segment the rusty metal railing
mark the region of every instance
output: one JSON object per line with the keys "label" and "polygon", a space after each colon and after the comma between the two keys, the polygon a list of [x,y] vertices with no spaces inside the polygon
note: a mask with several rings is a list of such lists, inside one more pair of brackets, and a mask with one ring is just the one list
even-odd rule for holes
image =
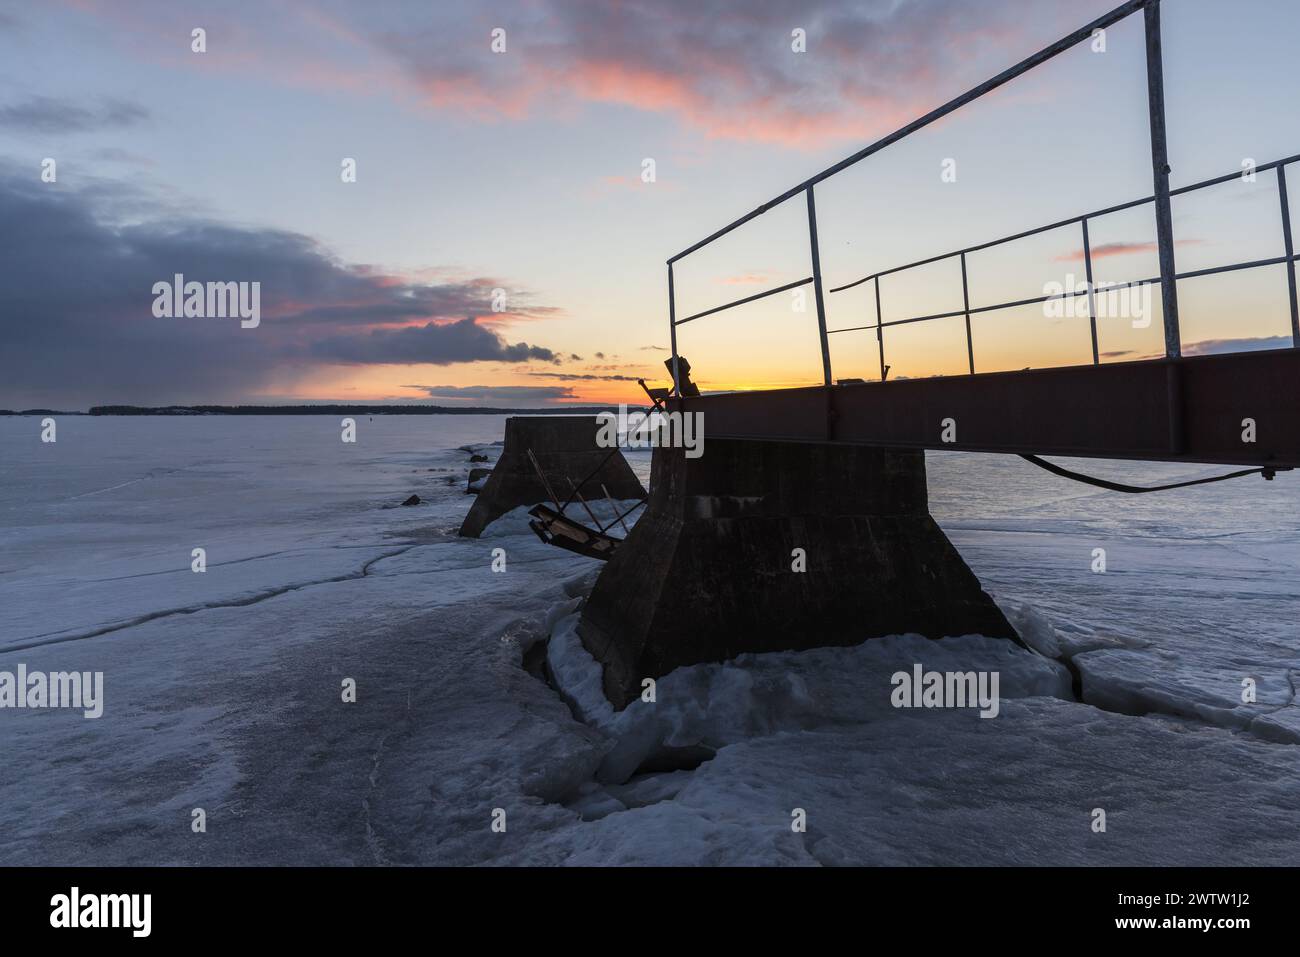
{"label": "rusty metal railing", "polygon": [[[879,342],[881,377],[885,377],[883,329],[893,326],[965,316],[969,372],[975,371],[973,342],[969,317],[982,313],[1087,296],[1091,335],[1093,364],[1099,364],[1095,295],[1098,291],[1108,293],[1162,282],[1162,276],[1106,284],[1099,290],[1094,284],[1089,222],[1104,216],[1152,203],[1156,197],[1149,196],[1059,221],[1001,238],[889,268],[828,290],[828,294],[835,294],[871,282],[875,285],[876,324],[828,330],[828,334],[875,330]],[[967,260],[969,254],[1077,224],[1081,227],[1086,283],[1084,289],[974,307],[970,306]],[[882,322],[880,278],[959,257],[961,264],[963,309]],[[1300,309],[1297,304],[1295,266],[1297,259],[1293,245],[1286,177],[1286,167],[1300,160],[1298,155],[1253,167],[1248,171],[1257,175],[1276,169],[1285,255],[1276,257],[1190,271],[1174,274],[1175,281],[1254,268],[1281,265],[1288,267],[1292,345],[1300,344]],[[1242,178],[1242,170],[1169,191],[1173,197]]]}
{"label": "rusty metal railing", "polygon": [[[1300,154],[1257,167],[1256,173],[1277,170],[1284,231],[1285,256],[1183,273],[1176,272],[1170,197],[1226,182],[1241,173],[1230,174],[1174,190],[1170,190],[1166,132],[1159,0],[1131,0],[978,86],[796,186],[668,259],[669,319],[675,392],[677,380],[677,326],[808,284],[814,287],[825,386],[832,386],[829,334],[875,329],[880,343],[881,376],[885,377],[883,329],[891,326],[959,316],[965,316],[969,372],[976,371],[970,317],[976,314],[1087,294],[1089,298],[1093,361],[1099,363],[1089,220],[1149,203],[1154,204],[1160,276],[1105,286],[1105,292],[1156,283],[1161,285],[1165,356],[1176,359],[1182,352],[1177,293],[1177,280],[1256,267],[1286,264],[1289,284],[1293,346],[1300,346],[1300,312],[1297,307],[1296,264],[1286,186],[1286,166],[1300,160]],[[1071,218],[999,239],[880,271],[827,291],[834,294],[872,280],[875,286],[876,324],[827,330],[819,250],[814,189],[817,184],[948,115],[1140,11],[1144,15],[1150,138],[1154,190],[1151,196]],[[677,320],[674,286],[674,264],[802,192],[806,197],[812,275]],[[970,306],[967,254],[1078,223],[1082,229],[1087,292],[1069,291],[1063,294],[975,307]],[[883,322],[879,283],[880,277],[955,257],[961,259],[963,306],[962,310]]]}

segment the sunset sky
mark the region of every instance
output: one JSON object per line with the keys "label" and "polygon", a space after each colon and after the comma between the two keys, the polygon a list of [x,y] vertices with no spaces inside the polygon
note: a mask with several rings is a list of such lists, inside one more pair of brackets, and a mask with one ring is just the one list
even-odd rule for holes
{"label": "sunset sky", "polygon": [[[665,259],[798,182],[1112,8],[1118,0],[859,0],[714,2],[529,0],[502,3],[70,1],[0,5],[0,408],[388,400],[510,407],[639,400],[638,375],[663,383],[668,343]],[[1151,193],[1141,15],[1110,30],[1104,53],[1083,45],[962,112],[817,187],[823,271],[828,288],[882,269]],[[1170,148],[1174,187],[1300,152],[1295,53],[1300,4],[1165,0],[1164,21]],[[783,295],[681,327],[679,343],[705,389],[759,388],[821,381],[815,314]],[[810,274],[805,207],[796,199],[678,265],[679,317]],[[1174,225],[1180,271],[1282,255],[1277,182],[1272,172],[1175,200]],[[1180,283],[1187,351],[1290,344],[1285,273],[1278,267]],[[981,371],[1091,361],[1087,319],[1050,319],[1035,306],[975,318],[976,365]],[[1026,298],[1083,271],[1077,229],[971,257],[972,305]],[[151,286],[178,273],[197,281],[260,281],[263,319],[255,330],[228,319],[155,318]],[[885,346],[894,377],[965,371],[964,323],[960,318],[888,330]],[[1093,224],[1098,281],[1156,276],[1153,215],[1146,206]],[[960,308],[961,283],[953,261],[885,281],[885,320]],[[1146,330],[1117,319],[1100,326],[1103,361],[1139,358],[1161,350],[1160,315]],[[832,335],[834,376],[879,377],[874,332]],[[870,284],[826,299],[831,329],[875,322]],[[206,53],[191,50],[193,29],[206,30]],[[57,161],[57,181],[42,182],[44,159]],[[807,52],[791,50],[794,29],[806,31]],[[344,158],[356,160],[356,182],[341,179]],[[505,290],[505,312],[492,311],[493,289]],[[956,182],[940,177],[946,159],[956,160]],[[1300,206],[1300,172],[1292,171],[1289,191]],[[496,28],[505,30],[505,52],[491,49]]]}

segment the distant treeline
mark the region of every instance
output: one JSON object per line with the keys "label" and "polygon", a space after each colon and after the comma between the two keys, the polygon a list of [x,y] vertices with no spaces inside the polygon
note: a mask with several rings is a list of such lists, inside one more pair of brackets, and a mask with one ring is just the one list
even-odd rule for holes
{"label": "distant treeline", "polygon": [[61,416],[74,415],[80,415],[85,414],[80,412],[53,410],[54,409],[36,409],[16,410],[0,409],[0,416],[43,415],[57,415]]}
{"label": "distant treeline", "polygon": [[308,405],[257,406],[253,405],[227,406],[208,405],[188,406],[146,407],[115,405],[90,407],[89,415],[332,415],[351,415],[355,416],[390,415],[474,414],[517,415],[596,414],[603,411],[611,411],[611,406],[566,406],[542,408],[450,407],[430,405],[359,405],[322,404]]}

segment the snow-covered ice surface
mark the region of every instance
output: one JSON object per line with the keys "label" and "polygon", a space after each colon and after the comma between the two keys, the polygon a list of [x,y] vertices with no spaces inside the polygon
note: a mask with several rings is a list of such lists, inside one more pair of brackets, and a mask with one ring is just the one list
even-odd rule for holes
{"label": "snow-covered ice surface", "polygon": [[[1300,710],[1295,708],[1296,679],[1300,676],[1300,476],[1282,472],[1272,483],[1253,476],[1221,484],[1136,496],[1106,492],[1051,477],[1017,459],[998,456],[963,457],[952,453],[928,456],[932,511],[970,565],[1004,605],[1024,604],[1038,617],[1052,622],[1082,675],[1085,700],[1132,715],[1157,711],[1300,743]],[[1081,469],[1139,484],[1157,484],[1231,471],[1220,467],[1088,462]],[[1257,703],[1242,704],[1243,679],[1256,681]],[[1095,549],[1105,550],[1105,574],[1093,572]]]}
{"label": "snow-covered ice surface", "polygon": [[[1300,673],[1300,481],[1289,475],[1130,498],[1069,484],[1010,457],[930,455],[931,508],[951,538],[1040,654],[972,635],[930,642],[912,636],[682,669],[658,682],[656,702],[613,713],[598,695],[598,672],[572,630],[599,563],[538,543],[519,510],[492,525],[482,540],[458,539],[471,447],[494,458],[502,416],[360,418],[356,445],[342,444],[336,417],[60,418],[57,444],[39,443],[39,418],[0,418],[0,669],[104,671],[105,716],[93,721],[73,711],[0,709],[0,864],[294,863],[1265,864],[1294,862],[1300,849],[1300,727],[1293,686]],[[890,675],[920,662],[927,670],[998,670],[1000,711],[892,709]],[[1133,482],[1214,473],[1212,468],[1100,463],[1084,467]],[[533,674],[546,636],[546,659],[558,690]],[[1258,703],[1241,703],[1244,677],[1258,682]],[[191,572],[192,549],[206,549],[207,572]],[[207,833],[191,831],[192,809],[207,811]],[[1092,833],[1092,809],[1106,809],[1107,832]],[[793,808],[806,810],[807,833],[791,831]],[[356,679],[357,703],[341,701],[343,679]],[[506,833],[491,830],[493,808],[506,811]],[[1106,549],[1106,573],[1092,572],[1095,548]],[[628,455],[646,481],[649,453]],[[496,548],[505,549],[506,572],[491,571]],[[1082,682],[1084,703],[1074,699],[1071,668]],[[422,505],[397,507],[414,492]]]}

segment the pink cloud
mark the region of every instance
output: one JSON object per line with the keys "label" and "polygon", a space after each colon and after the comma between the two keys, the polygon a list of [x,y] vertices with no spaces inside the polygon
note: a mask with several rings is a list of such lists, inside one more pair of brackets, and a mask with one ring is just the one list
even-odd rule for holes
{"label": "pink cloud", "polygon": [[[1141,253],[1155,253],[1158,248],[1155,242],[1112,242],[1091,247],[1090,251],[1092,260]],[[1053,258],[1055,262],[1082,262],[1084,258],[1084,250],[1080,248]],[[1201,245],[1205,242],[1200,239],[1183,239],[1175,241],[1175,246]]]}
{"label": "pink cloud", "polygon": [[[610,104],[671,115],[710,138],[818,148],[828,141],[859,139],[891,129],[936,104],[937,62],[959,41],[968,49],[1009,44],[1014,33],[997,27],[998,4],[987,4],[977,16],[954,9],[935,19],[925,15],[954,5],[947,0],[926,0],[879,13],[877,22],[860,4],[824,3],[809,16],[809,42],[815,53],[794,53],[790,48],[790,15],[779,7],[713,16],[666,8],[650,11],[618,4],[577,4],[559,9],[544,40],[533,31],[516,31],[515,52],[492,56],[486,49],[451,57],[428,55],[429,47],[409,36],[386,41],[420,92],[421,102],[442,109],[454,109],[480,120],[519,119],[558,109],[562,103]],[[854,47],[833,37],[836,30],[859,34],[863,45]]]}
{"label": "pink cloud", "polygon": [[[139,54],[189,68],[268,77],[291,86],[394,98],[482,123],[567,116],[589,105],[617,106],[669,116],[707,138],[768,143],[807,149],[875,137],[919,115],[1108,6],[1108,0],[1080,0],[1080,4],[1045,5],[1023,0],[822,0],[796,6],[771,0],[642,3],[617,0],[533,0],[488,12],[484,6],[393,2],[365,7],[288,1],[270,14],[208,12],[210,54],[193,58],[186,42],[191,18],[156,0],[119,4],[76,0],[121,28]],[[507,52],[490,51],[491,29],[507,29]],[[807,52],[793,52],[791,31],[806,30]]]}

